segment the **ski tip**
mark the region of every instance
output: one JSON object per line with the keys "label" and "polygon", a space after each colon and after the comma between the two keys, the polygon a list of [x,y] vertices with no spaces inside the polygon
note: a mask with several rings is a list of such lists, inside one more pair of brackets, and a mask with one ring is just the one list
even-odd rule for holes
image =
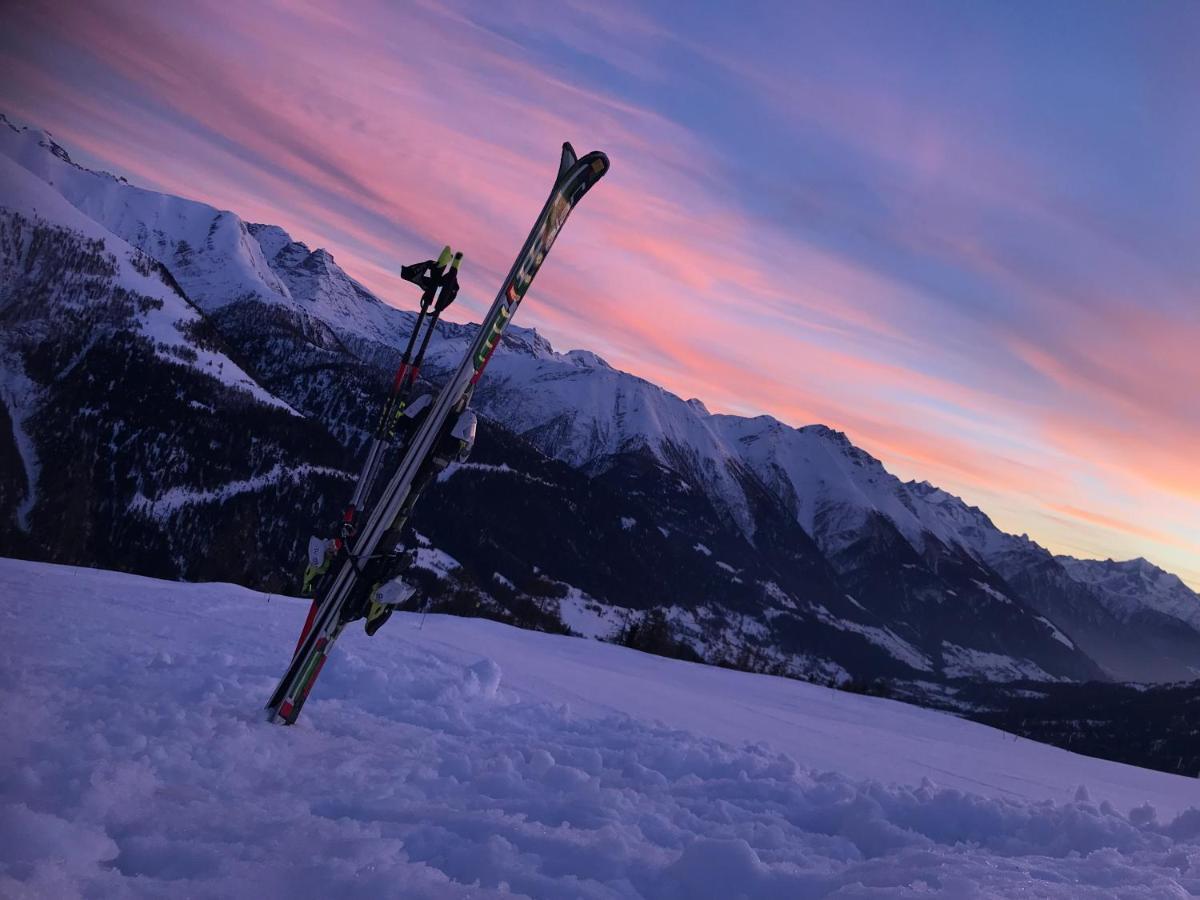
{"label": "ski tip", "polygon": [[442,250],[437,259],[436,264],[437,268],[442,268],[450,262],[452,252],[450,245],[444,245]]}
{"label": "ski tip", "polygon": [[459,270],[463,260],[464,253],[460,251],[454,253],[453,259],[450,265],[452,269]]}
{"label": "ski tip", "polygon": [[607,154],[601,151],[593,151],[583,158],[588,161],[594,176],[597,179],[608,171],[610,167],[610,162]]}
{"label": "ski tip", "polygon": [[558,177],[560,183],[570,170],[582,166],[587,167],[590,171],[589,184],[593,184],[601,178],[610,168],[609,157],[602,151],[592,151],[579,158],[570,142],[564,142]]}
{"label": "ski tip", "polygon": [[563,142],[559,173],[561,175],[571,168],[576,162],[578,157],[573,147],[570,142]]}

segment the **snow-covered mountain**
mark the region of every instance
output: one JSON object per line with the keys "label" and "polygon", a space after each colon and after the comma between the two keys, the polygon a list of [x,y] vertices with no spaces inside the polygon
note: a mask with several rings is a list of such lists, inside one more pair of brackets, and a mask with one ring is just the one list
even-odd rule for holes
{"label": "snow-covered mountain", "polygon": [[[1026,537],[1002,533],[984,512],[928,482],[902,482],[840,432],[821,425],[792,428],[767,415],[754,418],[710,414],[700,401],[686,401],[632,375],[615,370],[593,354],[556,354],[536,343],[525,352],[499,357],[478,400],[482,409],[549,455],[591,472],[600,472],[625,453],[641,452],[697,485],[735,527],[753,543],[756,524],[747,491],[760,486],[777,499],[844,576],[875,567],[875,603],[859,594],[873,589],[860,581],[853,595],[894,622],[897,597],[914,572],[945,574],[945,560],[980,569],[956,584],[914,585],[911,591],[936,599],[955,597],[971,611],[1012,602],[1032,607],[1036,619],[1056,641],[1078,631],[1082,649],[1117,677],[1130,680],[1185,680],[1200,676],[1200,599],[1177,579],[1124,581],[1119,600],[1084,573],[1091,562],[1072,568]],[[1138,609],[1145,641],[1131,640],[1122,624]],[[884,573],[899,571],[901,584]]]}
{"label": "snow-covered mountain", "polygon": [[[1187,596],[1148,581],[1111,586],[1026,540],[999,532],[983,512],[927,483],[902,482],[841,433],[818,424],[795,429],[770,417],[713,416],[699,400],[684,400],[581,349],[559,354],[536,331],[513,327],[492,362],[475,403],[492,422],[472,464],[449,473],[423,505],[417,527],[460,564],[458,574],[428,588],[493,606],[524,603],[542,615],[547,590],[563,620],[600,633],[613,632],[632,610],[663,607],[683,640],[706,659],[746,660],[802,675],[1075,679],[1111,675],[1131,679],[1191,679],[1200,651],[1200,615]],[[123,502],[136,517],[152,510],[173,529],[171,508],[196,513],[231,495],[252,495],[279,473],[313,465],[329,479],[356,469],[356,453],[413,317],[378,300],[322,250],[312,250],[276,226],[252,224],[205,204],[136,188],[115,177],[82,169],[46,133],[0,125],[0,158],[6,162],[0,203],[93,238],[136,264],[158,267],[178,306],[203,321],[227,357],[197,356],[198,365],[224,371],[255,402],[289,410],[315,454],[285,463],[253,454],[246,471],[229,471],[225,485],[188,483],[189,455],[205,452],[199,445],[178,451],[178,467]],[[308,491],[270,563],[280,573],[312,523],[332,514],[333,499]],[[435,380],[458,361],[475,327],[442,322],[424,369]],[[21,404],[35,393],[13,376],[7,390],[9,414],[24,422]],[[25,292],[71,289],[42,279]],[[31,191],[48,195],[36,208],[21,198]],[[1116,607],[1146,614],[1124,616],[1118,629]],[[69,367],[46,373],[51,383]]]}
{"label": "snow-covered mountain", "polygon": [[395,344],[403,335],[397,326],[401,313],[381,302],[339,268],[326,250],[311,251],[275,226],[249,225],[234,213],[204,203],[133,186],[121,178],[75,165],[67,152],[43,130],[15,128],[0,115],[0,152],[47,184],[86,219],[168,267],[189,300],[208,314],[238,304],[255,303],[284,308],[295,314],[335,326],[340,334],[388,344]]}
{"label": "snow-covered mountain", "polygon": [[1178,576],[1165,571],[1142,558],[1119,562],[1111,560],[1082,560],[1064,556],[1055,557],[1076,581],[1095,588],[1111,612],[1128,620],[1149,609],[1186,622],[1200,631],[1200,597],[1185,585]]}
{"label": "snow-covered mountain", "polygon": [[334,440],[287,403],[260,385],[230,354],[229,348],[160,260],[127,243],[56,190],[60,184],[101,183],[110,210],[128,185],[73,168],[62,149],[43,139],[40,157],[27,146],[32,138],[0,125],[8,149],[42,164],[45,181],[7,155],[0,155],[0,471],[0,537],[12,553],[88,560],[164,574],[268,579],[279,577],[261,559],[262,548],[285,538],[270,507],[287,500],[309,508],[341,479]]}
{"label": "snow-covered mountain", "polygon": [[204,204],[139,188],[115,176],[75,166],[66,151],[43,131],[0,126],[0,151],[53,188],[79,212],[134,247],[167,265],[193,302],[206,311],[252,296],[266,302],[278,302],[286,297],[286,289],[270,269],[257,242],[252,239],[240,217]]}
{"label": "snow-covered mountain", "polygon": [[245,226],[258,245],[272,272],[283,286],[294,307],[336,328],[344,338],[357,338],[394,347],[408,331],[407,322],[396,309],[383,303],[337,265],[332,255],[323,249],[311,250],[303,243],[294,240],[279,226],[251,224]]}

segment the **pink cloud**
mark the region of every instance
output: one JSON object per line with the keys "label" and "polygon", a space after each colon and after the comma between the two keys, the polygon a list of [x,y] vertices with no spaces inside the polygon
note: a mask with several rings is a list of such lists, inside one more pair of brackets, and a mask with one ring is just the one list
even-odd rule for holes
{"label": "pink cloud", "polygon": [[[387,5],[367,4],[350,17],[304,1],[247,10],[209,1],[197,11],[168,5],[131,12],[118,3],[29,8],[18,13],[21,29],[68,46],[109,77],[88,83],[18,59],[8,68],[21,90],[0,88],[18,112],[142,180],[286,227],[300,240],[329,247],[350,272],[385,297],[402,297],[396,266],[449,240],[469,254],[460,315],[477,315],[511,260],[547,189],[560,140],[609,151],[614,169],[568,230],[522,312],[522,323],[544,327],[557,344],[593,346],[618,365],[719,410],[772,413],[794,424],[820,419],[837,426],[906,475],[931,478],[974,497],[1000,498],[1033,522],[1048,503],[1118,519],[1070,473],[1083,473],[1116,493],[1146,486],[1157,499],[1143,510],[1121,509],[1131,532],[1149,540],[1155,511],[1172,498],[1200,502],[1197,321],[1148,311],[1115,286],[1069,271],[1050,284],[990,242],[985,221],[1002,216],[1055,236],[1068,235],[1127,274],[1143,272],[1094,221],[1054,200],[1048,176],[1036,165],[977,138],[971,123],[912,108],[885,92],[777,78],[770,61],[724,58],[710,47],[692,48],[747,85],[786,127],[821,126],[912,190],[909,206],[893,201],[872,237],[985,283],[1011,299],[1012,319],[930,297],[924,288],[846,250],[816,245],[754,214],[719,176],[725,164],[703,138],[660,111],[582,82],[451,7],[423,2],[398,19]],[[546,34],[652,84],[662,74],[650,49],[658,42],[681,43],[640,11],[579,6],[538,25]],[[818,191],[801,198],[822,216],[839,214]],[[631,36],[623,50],[608,47],[615,32]]]}

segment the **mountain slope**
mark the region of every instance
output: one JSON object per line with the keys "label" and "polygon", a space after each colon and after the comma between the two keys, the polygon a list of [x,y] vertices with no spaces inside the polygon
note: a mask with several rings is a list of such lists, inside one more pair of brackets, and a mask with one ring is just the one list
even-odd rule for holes
{"label": "mountain slope", "polygon": [[[477,451],[480,464],[461,468],[433,489],[414,526],[460,562],[456,575],[426,585],[439,601],[497,613],[521,605],[538,623],[559,614],[611,632],[652,606],[664,609],[679,637],[706,658],[814,677],[1052,679],[1191,677],[1200,630],[1134,591],[1127,602],[1148,605],[1132,629],[1117,627],[1111,603],[1033,543],[1000,532],[982,512],[926,483],[902,483],[840,433],[819,425],[795,429],[772,419],[714,415],[583,350],[557,354],[537,332],[513,327],[506,336],[475,399],[492,423]],[[138,189],[110,176],[81,169],[45,133],[0,126],[0,150],[22,164],[13,181],[34,179],[66,201],[54,215],[89,222],[160,270],[205,313],[202,322],[261,402],[281,402],[305,418],[293,423],[297,455],[286,461],[243,448],[247,461],[202,484],[156,470],[152,486],[139,492],[120,489],[119,507],[160,523],[178,518],[173,498],[187,495],[212,512],[153,572],[192,573],[220,530],[217,509],[227,495],[255,503],[255,513],[235,529],[261,528],[262,541],[241,567],[253,583],[264,584],[262,571],[281,582],[308,529],[329,527],[344,489],[329,480],[353,469],[412,317],[376,299],[321,250],[312,250],[275,226],[245,224],[235,215],[198,203]],[[459,359],[475,327],[442,322],[424,368],[433,385]],[[16,373],[10,379],[13,440],[0,453],[31,460],[19,402],[37,392]],[[30,513],[18,477],[0,479],[0,494],[14,522]],[[280,477],[305,496],[269,511],[270,492]],[[208,453],[204,440],[186,441],[175,451],[180,466]],[[111,555],[89,561],[131,565]],[[82,418],[72,428],[97,430]]]}
{"label": "mountain slope", "polygon": [[[1172,681],[1196,676],[1186,663],[1200,652],[1200,632],[1186,616],[1146,617],[1146,639],[1141,643],[1114,625],[1099,595],[1064,571],[1061,582],[1027,581],[1049,555],[1034,543],[1000,532],[982,511],[925,482],[902,482],[840,433],[821,425],[792,428],[766,415],[751,419],[710,414],[699,401],[685,401],[582,351],[557,355],[535,335],[496,360],[476,403],[480,408],[548,454],[590,472],[600,472],[630,451],[646,454],[704,493],[724,518],[753,542],[756,527],[746,486],[749,481],[776,497],[851,583],[853,597],[895,625],[899,585],[905,616],[955,625],[928,650],[931,659],[991,677],[1041,676],[1040,665],[988,659],[985,653],[1030,661],[1055,657],[1061,647],[1073,651],[1072,627],[1084,631],[1082,650],[1119,678]],[[949,622],[941,601],[949,598],[957,623]],[[1062,674],[1095,676],[1086,666]]]}
{"label": "mountain slope", "polygon": [[0,612],[8,623],[0,711],[11,732],[0,751],[8,777],[0,781],[0,813],[13,832],[0,846],[0,893],[13,897],[96,895],[285,896],[769,898],[803,896],[1170,897],[1200,891],[1200,781],[1081,757],[932,711],[795,682],[661,659],[597,642],[522,631],[475,619],[400,614],[377,638],[347,633],[316,689],[302,726],[285,730],[260,721],[260,706],[292,645],[307,603],[221,584],[178,584],[107,572],[0,560]]}
{"label": "mountain slope", "polygon": [[1122,562],[1093,560],[1081,560],[1059,555],[1058,560],[1074,580],[1095,588],[1104,599],[1109,609],[1114,615],[1132,617],[1149,610],[1184,621],[1200,631],[1200,597],[1186,586],[1178,577],[1155,566],[1142,558]]}
{"label": "mountain slope", "polygon": [[6,157],[0,156],[0,389],[8,429],[0,435],[3,456],[15,463],[3,483],[0,531],[6,545],[32,555],[93,562],[163,574],[244,578],[270,584],[284,573],[268,564],[269,546],[289,539],[270,509],[289,500],[310,507],[344,475],[336,468],[337,449],[326,433],[262,387],[238,365],[165,268],[79,212],[49,186]]}
{"label": "mountain slope", "polygon": [[796,430],[765,416],[750,420],[710,414],[699,402],[686,402],[634,376],[612,369],[592,354],[554,354],[545,346],[498,356],[479,395],[477,406],[548,454],[592,473],[602,473],[630,453],[641,453],[705,496],[720,516],[754,546],[758,541],[755,496],[769,495],[829,558],[853,607],[870,617],[857,615],[853,608],[829,616],[814,608],[817,620],[843,622],[849,630],[878,637],[900,654],[914,672],[940,671],[997,678],[1101,677],[1103,673],[1045,615],[1031,609],[984,560],[968,551],[965,538],[939,520],[918,496],[840,434],[820,425]]}
{"label": "mountain slope", "polygon": [[238,216],[201,203],[140,188],[109,174],[96,172],[74,165],[67,152],[46,133],[35,129],[17,129],[0,120],[0,151],[46,183],[83,214],[139,250],[167,265],[192,300],[205,311],[252,296],[266,302],[286,302],[287,291],[265,262],[260,249]]}

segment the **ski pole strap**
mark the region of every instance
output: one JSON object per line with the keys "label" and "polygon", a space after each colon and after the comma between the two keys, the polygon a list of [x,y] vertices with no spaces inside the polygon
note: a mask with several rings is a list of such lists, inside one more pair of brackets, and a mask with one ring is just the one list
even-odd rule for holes
{"label": "ski pole strap", "polygon": [[446,270],[441,280],[441,287],[435,307],[435,313],[439,313],[444,310],[456,299],[459,289],[458,275],[463,259],[463,252],[456,252],[450,265]]}

